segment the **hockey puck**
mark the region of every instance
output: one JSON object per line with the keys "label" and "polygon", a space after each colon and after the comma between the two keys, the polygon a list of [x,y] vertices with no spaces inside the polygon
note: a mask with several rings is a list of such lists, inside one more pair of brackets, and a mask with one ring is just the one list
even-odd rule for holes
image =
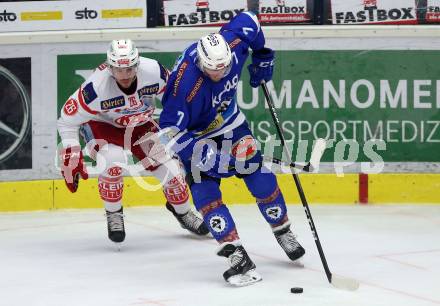
{"label": "hockey puck", "polygon": [[291,293],[297,294],[299,293],[303,293],[303,288],[299,287],[293,287],[290,289]]}

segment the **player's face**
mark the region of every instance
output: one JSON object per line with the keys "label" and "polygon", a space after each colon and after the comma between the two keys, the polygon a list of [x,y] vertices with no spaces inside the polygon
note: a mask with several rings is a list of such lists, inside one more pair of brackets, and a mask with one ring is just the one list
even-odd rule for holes
{"label": "player's face", "polygon": [[204,72],[206,76],[207,76],[214,82],[219,82],[220,80],[228,75],[231,69],[231,65],[229,65],[219,70],[213,70],[206,68],[203,69]]}
{"label": "player's face", "polygon": [[137,71],[137,66],[132,66],[134,67],[123,67],[125,68],[119,67],[111,67],[110,69],[112,74],[116,80],[119,85],[124,88],[128,88],[132,84],[136,77]]}
{"label": "player's face", "polygon": [[219,82],[224,76],[224,69],[219,70],[215,70],[205,69],[204,71],[207,76],[213,81],[215,82]]}

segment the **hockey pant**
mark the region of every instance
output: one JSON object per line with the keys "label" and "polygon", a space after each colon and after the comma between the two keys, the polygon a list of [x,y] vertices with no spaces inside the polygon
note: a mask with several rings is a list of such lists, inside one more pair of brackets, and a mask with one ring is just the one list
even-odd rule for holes
{"label": "hockey pant", "polygon": [[[121,201],[123,192],[123,176],[127,163],[127,157],[124,151],[124,137],[127,138],[126,129],[120,128],[104,123],[92,121],[82,126],[81,133],[87,145],[90,157],[96,160],[98,170],[100,174],[98,178],[98,187],[101,198],[104,202],[105,209],[112,212],[119,210],[122,205]],[[166,163],[159,165],[142,165],[148,170],[161,182],[164,194],[167,200],[174,208],[178,214],[184,214],[190,209],[188,188],[184,179],[183,172],[179,163],[176,159],[170,159]],[[155,132],[155,126],[142,125],[131,130],[131,141],[128,141],[132,154],[142,161],[148,154],[148,150],[151,144],[145,143],[138,145],[132,145],[147,132]],[[157,186],[148,185],[145,189],[156,190]]]}
{"label": "hockey pant", "polygon": [[[219,146],[224,149],[223,145],[229,141],[231,146],[229,152],[233,157],[242,161],[242,165],[245,170],[253,168],[253,172],[245,171],[242,173],[238,172],[236,176],[243,179],[248,189],[255,198],[261,213],[269,225],[274,228],[289,222],[284,198],[278,186],[275,175],[262,165],[262,158],[261,153],[258,149],[254,138],[246,123],[244,123],[229,134],[223,135],[214,139]],[[191,180],[190,186],[195,206],[200,211],[204,218],[205,223],[216,240],[220,243],[239,239],[233,218],[228,209],[223,203],[220,188],[221,179],[212,177],[206,174],[202,173],[200,180]],[[186,168],[189,169],[190,165],[186,164]]]}

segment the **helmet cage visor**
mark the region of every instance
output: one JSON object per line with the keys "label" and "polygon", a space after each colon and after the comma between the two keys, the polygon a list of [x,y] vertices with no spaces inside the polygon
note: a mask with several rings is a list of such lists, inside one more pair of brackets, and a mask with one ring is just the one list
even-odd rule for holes
{"label": "helmet cage visor", "polygon": [[138,69],[138,64],[133,65],[135,66],[125,67],[119,67],[109,66],[110,71],[113,76],[114,77],[119,80],[120,79],[126,79],[133,78],[136,76]]}
{"label": "helmet cage visor", "polygon": [[226,77],[230,73],[232,66],[232,61],[226,66],[221,67],[223,68],[213,69],[209,68],[202,65],[200,61],[199,62],[199,69],[201,69],[203,73],[209,76],[215,76],[218,78],[222,78]]}

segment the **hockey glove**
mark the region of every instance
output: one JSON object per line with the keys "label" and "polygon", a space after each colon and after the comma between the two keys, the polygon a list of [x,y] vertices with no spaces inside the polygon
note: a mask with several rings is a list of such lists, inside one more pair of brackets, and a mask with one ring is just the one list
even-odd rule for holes
{"label": "hockey glove", "polygon": [[77,191],[79,182],[79,178],[80,174],[84,180],[88,180],[88,175],[83,159],[83,155],[80,147],[78,146],[64,148],[61,152],[61,172],[64,178],[67,188],[73,193]]}
{"label": "hockey glove", "polygon": [[146,158],[147,162],[148,160],[147,165],[149,164],[150,167],[156,167],[163,164],[172,159],[172,155],[168,152],[166,148],[163,144],[159,142],[155,142],[152,146]]}
{"label": "hockey glove", "polygon": [[162,144],[160,140],[157,132],[149,132],[144,135],[138,140],[134,144],[134,146],[139,145],[146,157],[141,161],[145,169],[150,170],[148,169],[153,168],[163,164],[170,160],[172,155],[169,153],[164,144]]}
{"label": "hockey glove", "polygon": [[272,79],[274,63],[275,55],[273,50],[268,48],[264,48],[253,52],[252,57],[252,64],[248,65],[248,68],[250,76],[250,85],[255,88],[259,86],[264,79],[267,82]]}

